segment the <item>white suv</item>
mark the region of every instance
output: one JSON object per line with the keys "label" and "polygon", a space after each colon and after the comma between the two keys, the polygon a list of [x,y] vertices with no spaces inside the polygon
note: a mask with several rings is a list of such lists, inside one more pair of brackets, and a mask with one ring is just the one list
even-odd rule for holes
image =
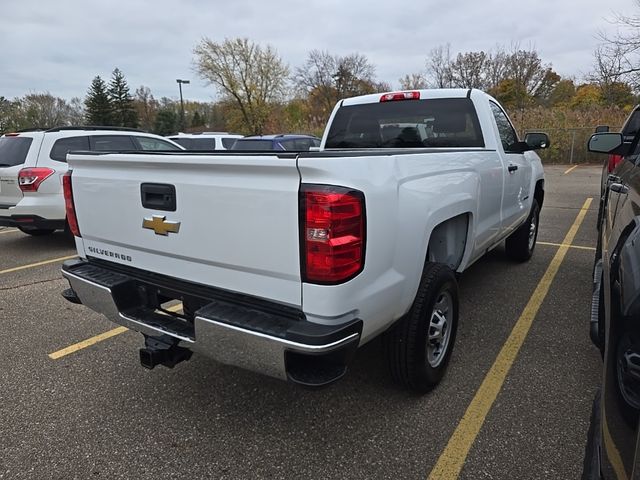
{"label": "white suv", "polygon": [[243,138],[242,135],[225,132],[211,132],[189,133],[183,133],[181,132],[175,135],[171,135],[166,137],[181,145],[187,150],[200,151],[225,150],[230,150],[238,138]]}
{"label": "white suv", "polygon": [[62,176],[68,169],[66,158],[68,151],[138,151],[142,150],[165,151],[185,150],[180,145],[159,136],[132,129],[111,127],[61,127],[48,130],[38,130],[9,133],[0,137],[0,226],[13,226],[30,235],[43,235],[51,233],[55,230],[66,228],[66,216],[62,185]]}

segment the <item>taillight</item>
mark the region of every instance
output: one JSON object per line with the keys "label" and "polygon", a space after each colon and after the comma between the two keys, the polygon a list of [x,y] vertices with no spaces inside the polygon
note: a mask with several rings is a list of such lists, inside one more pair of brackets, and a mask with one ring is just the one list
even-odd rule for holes
{"label": "taillight", "polygon": [[611,173],[623,159],[623,156],[610,154],[609,156],[608,163],[608,173]]}
{"label": "taillight", "polygon": [[361,192],[343,187],[320,185],[302,185],[301,190],[301,246],[303,250],[301,254],[303,282],[326,284],[335,284],[347,281],[361,272],[364,266],[365,250],[365,207],[364,196]]}
{"label": "taillight", "polygon": [[408,91],[406,92],[398,92],[388,93],[381,96],[380,102],[397,101],[408,100],[420,100],[420,91]]}
{"label": "taillight", "polygon": [[69,228],[73,235],[77,237],[81,237],[77,220],[73,198],[72,181],[72,170],[68,170],[62,177],[63,185],[63,190],[66,212],[66,217]]}
{"label": "taillight", "polygon": [[24,168],[19,171],[18,176],[18,184],[22,192],[36,192],[43,181],[50,177],[55,172],[53,169],[41,167],[35,168]]}

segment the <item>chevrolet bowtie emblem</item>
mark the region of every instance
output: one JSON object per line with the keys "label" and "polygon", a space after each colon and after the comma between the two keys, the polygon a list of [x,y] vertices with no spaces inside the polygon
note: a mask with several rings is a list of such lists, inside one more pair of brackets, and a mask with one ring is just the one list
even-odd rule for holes
{"label": "chevrolet bowtie emblem", "polygon": [[158,235],[168,236],[168,233],[178,233],[180,228],[180,222],[168,221],[166,220],[166,216],[154,215],[153,214],[152,218],[144,218],[143,221],[142,227],[146,229],[150,229],[154,231]]}

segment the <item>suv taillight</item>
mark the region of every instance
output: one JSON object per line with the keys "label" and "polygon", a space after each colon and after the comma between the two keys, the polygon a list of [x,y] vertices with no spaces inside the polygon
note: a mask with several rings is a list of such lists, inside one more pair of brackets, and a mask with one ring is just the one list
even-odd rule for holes
{"label": "suv taillight", "polygon": [[62,177],[64,198],[66,211],[66,217],[69,228],[73,235],[77,237],[81,237],[78,225],[73,198],[72,181],[72,170],[68,170]]}
{"label": "suv taillight", "polygon": [[344,282],[354,277],[361,272],[364,266],[366,237],[365,214],[365,202],[363,193],[344,187],[321,185],[302,185],[300,193],[301,210],[301,246],[302,276],[304,282],[322,284],[336,284]]}
{"label": "suv taillight", "polygon": [[19,171],[18,176],[18,184],[22,192],[36,192],[43,181],[50,177],[55,172],[53,169],[40,167],[34,168],[24,168]]}
{"label": "suv taillight", "polygon": [[623,156],[619,155],[610,154],[609,156],[608,163],[608,173],[611,173],[623,159]]}

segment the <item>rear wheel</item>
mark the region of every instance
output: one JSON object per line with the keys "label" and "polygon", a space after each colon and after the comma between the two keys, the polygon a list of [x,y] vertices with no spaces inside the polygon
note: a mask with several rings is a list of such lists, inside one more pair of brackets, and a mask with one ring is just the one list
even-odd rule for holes
{"label": "rear wheel", "polygon": [[17,227],[19,230],[26,234],[34,236],[42,236],[51,234],[56,230],[52,229],[43,229],[33,228]]}
{"label": "rear wheel", "polygon": [[440,382],[448,365],[455,340],[458,321],[458,288],[454,272],[446,265],[428,262],[425,266],[416,298],[408,314],[393,327],[385,336],[385,349],[392,377],[397,383],[415,392],[424,393],[429,391]]}
{"label": "rear wheel", "polygon": [[539,207],[537,202],[534,198],[528,219],[519,228],[506,239],[506,252],[509,257],[516,261],[523,262],[530,259],[534,251],[537,238],[539,219]]}

